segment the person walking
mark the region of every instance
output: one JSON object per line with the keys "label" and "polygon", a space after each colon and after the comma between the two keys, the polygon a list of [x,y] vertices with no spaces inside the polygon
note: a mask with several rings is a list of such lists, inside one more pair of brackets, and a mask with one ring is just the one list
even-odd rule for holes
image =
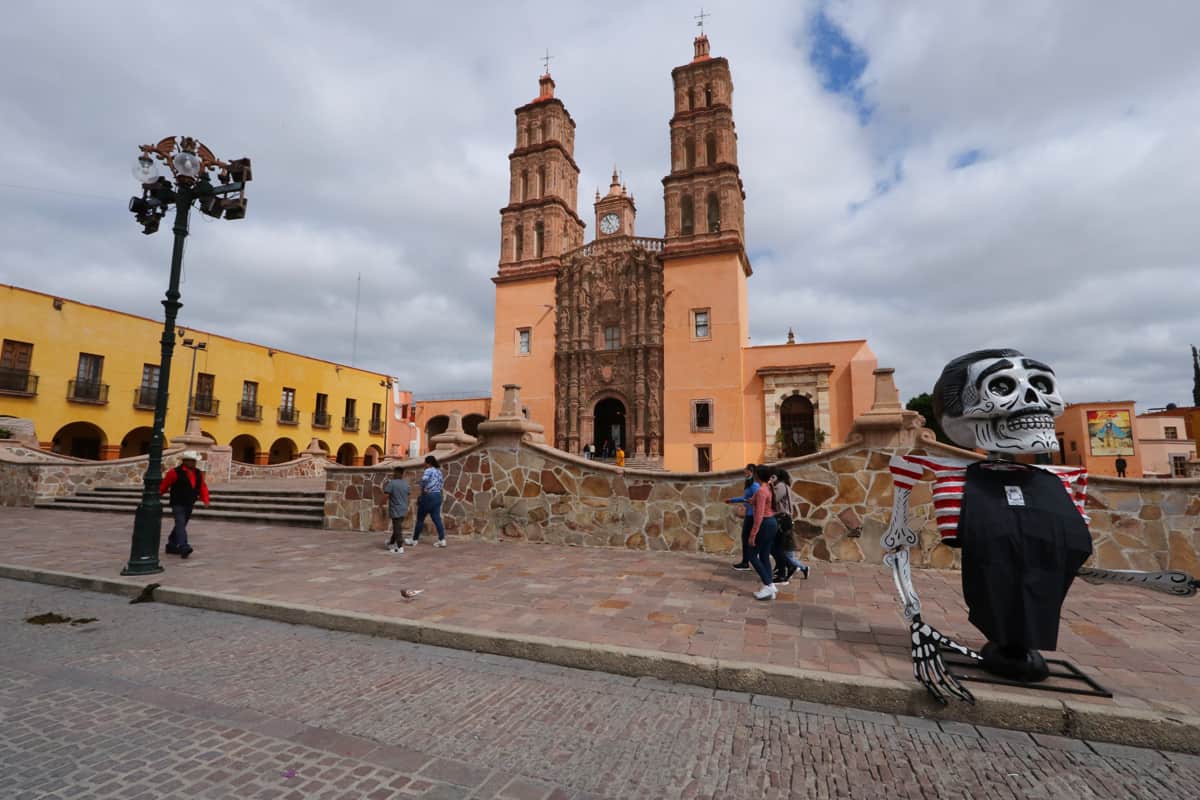
{"label": "person walking", "polygon": [[188,558],[194,549],[188,541],[187,526],[197,501],[203,502],[207,507],[210,503],[209,491],[202,472],[198,468],[199,454],[193,450],[187,450],[181,456],[181,464],[166,473],[160,485],[160,494],[170,493],[169,499],[174,519],[174,525],[166,543],[165,550],[166,554],[178,554],[184,559]]}
{"label": "person walking", "polygon": [[1127,460],[1120,456],[1115,460],[1115,467],[1117,471],[1117,477],[1126,478]]}
{"label": "person walking", "polygon": [[424,460],[426,466],[421,479],[421,492],[418,498],[416,524],[412,538],[404,542],[408,545],[417,545],[427,516],[431,517],[439,538],[435,543],[434,547],[446,547],[445,532],[441,515],[444,480],[437,457],[428,454]]}
{"label": "person walking", "polygon": [[787,584],[796,571],[800,571],[806,581],[809,575],[809,567],[803,564],[796,556],[796,547],[794,536],[793,504],[790,487],[791,481],[790,476],[785,469],[777,469],[771,477],[770,482],[775,503],[775,517],[778,527],[778,531],[772,553],[775,563],[774,580],[776,584]]}
{"label": "person walking", "polygon": [[740,571],[748,571],[751,567],[749,556],[750,556],[749,534],[753,524],[753,510],[751,502],[754,495],[759,487],[755,479],[756,464],[751,463],[746,465],[744,472],[744,493],[738,497],[727,499],[726,504],[740,505],[745,509],[741,533],[742,555],[741,560],[732,565],[733,569]]}
{"label": "person walking", "polygon": [[615,458],[615,465],[618,467],[623,467],[625,464],[625,453],[622,447],[618,446],[616,449]]}
{"label": "person walking", "polygon": [[771,568],[770,555],[777,533],[778,528],[774,515],[774,495],[768,482],[772,474],[772,469],[765,465],[759,465],[754,472],[758,486],[752,498],[754,520],[749,536],[750,554],[749,558],[763,585],[753,596],[759,600],[772,600],[777,593]]}
{"label": "person walking", "polygon": [[402,532],[404,519],[408,510],[410,495],[410,485],[404,478],[404,470],[403,466],[398,465],[393,468],[392,477],[384,483],[383,490],[388,498],[388,510],[392,526],[392,532],[385,548],[390,552],[400,554],[404,553]]}

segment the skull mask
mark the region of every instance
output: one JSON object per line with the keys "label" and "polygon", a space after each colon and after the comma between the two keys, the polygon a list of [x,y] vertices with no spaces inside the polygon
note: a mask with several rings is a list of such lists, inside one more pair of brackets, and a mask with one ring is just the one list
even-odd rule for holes
{"label": "skull mask", "polygon": [[933,410],[947,436],[958,445],[967,448],[979,448],[991,453],[1007,454],[1052,452],[1058,449],[1054,419],[1064,411],[1064,402],[1059,394],[1053,370],[1045,364],[1025,357],[1018,350],[978,350],[948,363],[934,388]]}

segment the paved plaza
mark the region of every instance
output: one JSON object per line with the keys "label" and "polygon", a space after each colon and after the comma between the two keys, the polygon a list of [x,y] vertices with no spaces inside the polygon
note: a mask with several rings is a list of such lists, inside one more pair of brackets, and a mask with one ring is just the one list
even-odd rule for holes
{"label": "paved plaza", "polygon": [[[866,712],[598,673],[155,603],[130,605],[125,598],[0,579],[0,796],[14,800],[141,800],[175,798],[258,800],[386,800],[390,798],[548,800],[600,798],[1099,798],[1176,798],[1189,796],[1200,783],[1199,757]],[[93,622],[34,626],[23,620],[46,612]]]}
{"label": "paved plaza", "polygon": [[[190,531],[197,552],[187,561],[163,555],[166,572],[149,579],[172,588],[201,590],[520,635],[533,635],[746,662],[795,667],[836,674],[888,677],[911,684],[911,665],[890,573],[880,566],[815,562],[810,580],[794,579],[773,602],[757,602],[749,593],[758,586],[752,573],[733,572],[730,559],[695,555],[473,541],[450,537],[450,547],[435,550],[428,541],[395,556],[383,550],[384,535],[336,532],[194,520]],[[1200,600],[1076,581],[1064,607],[1059,655],[1081,666],[1115,694],[1114,699],[1077,698],[1079,702],[1188,715],[1200,715]],[[114,578],[127,559],[132,521],[126,516],[66,511],[1,508],[0,563]],[[980,645],[979,635],[967,621],[958,572],[917,570],[914,576],[930,623],[968,643]],[[399,595],[402,588],[424,589],[419,599],[407,603]],[[1015,688],[1007,691],[1045,698],[1048,694]]]}

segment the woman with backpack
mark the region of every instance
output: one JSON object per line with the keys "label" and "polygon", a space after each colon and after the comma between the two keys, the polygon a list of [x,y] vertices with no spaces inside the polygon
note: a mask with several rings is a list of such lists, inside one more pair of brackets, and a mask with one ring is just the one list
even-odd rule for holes
{"label": "woman with backpack", "polygon": [[775,516],[779,530],[772,553],[775,562],[774,580],[776,584],[787,584],[798,570],[807,581],[810,569],[796,557],[795,552],[797,548],[794,539],[793,505],[790,487],[791,481],[790,476],[785,469],[776,469],[770,480],[776,511]]}

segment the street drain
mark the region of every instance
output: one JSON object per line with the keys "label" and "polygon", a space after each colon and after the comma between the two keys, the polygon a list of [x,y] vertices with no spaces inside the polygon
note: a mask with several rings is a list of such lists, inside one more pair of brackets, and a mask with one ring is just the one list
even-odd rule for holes
{"label": "street drain", "polygon": [[97,618],[72,618],[51,612],[29,617],[25,621],[31,624],[40,625],[61,624],[82,625],[98,621]]}

